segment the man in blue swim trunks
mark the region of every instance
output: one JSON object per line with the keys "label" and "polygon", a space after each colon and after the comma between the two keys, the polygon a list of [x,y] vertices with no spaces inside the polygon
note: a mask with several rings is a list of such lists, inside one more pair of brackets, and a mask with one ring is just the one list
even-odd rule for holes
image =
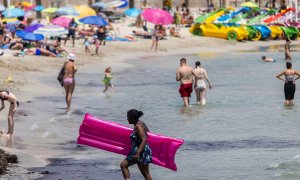
{"label": "man in blue swim trunks", "polygon": [[70,35],[72,38],[72,44],[74,48],[75,44],[75,37],[76,29],[78,25],[75,21],[74,17],[73,19],[72,17],[72,21],[69,23],[68,30],[69,31],[66,40],[65,38],[64,46],[66,43],[68,39],[69,41]]}

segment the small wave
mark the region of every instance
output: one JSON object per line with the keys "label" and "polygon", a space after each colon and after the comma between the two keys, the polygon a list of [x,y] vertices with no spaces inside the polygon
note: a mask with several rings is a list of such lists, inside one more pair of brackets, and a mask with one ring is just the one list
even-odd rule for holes
{"label": "small wave", "polygon": [[34,123],[30,128],[30,130],[35,130],[39,128],[38,124],[36,123]]}
{"label": "small wave", "polygon": [[186,141],[183,147],[184,150],[199,151],[216,151],[220,150],[241,149],[255,149],[260,148],[275,149],[279,149],[295,147],[300,147],[300,140],[277,140],[265,138],[261,139],[248,139],[244,140],[226,141]]}
{"label": "small wave", "polygon": [[49,137],[50,133],[48,132],[46,132],[42,134],[42,138],[46,138]]}

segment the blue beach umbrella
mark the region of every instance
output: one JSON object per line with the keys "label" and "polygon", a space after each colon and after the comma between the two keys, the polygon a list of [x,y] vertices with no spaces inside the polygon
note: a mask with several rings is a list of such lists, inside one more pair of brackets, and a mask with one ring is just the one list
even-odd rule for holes
{"label": "blue beach umbrella", "polygon": [[121,0],[125,3],[122,5],[117,7],[120,8],[126,8],[129,4],[127,0]]}
{"label": "blue beach umbrella", "polygon": [[101,2],[97,2],[93,4],[92,3],[92,7],[98,9],[106,9],[107,7],[107,5],[105,3]]}
{"label": "blue beach umbrella", "polygon": [[66,7],[62,7],[58,9],[55,13],[55,14],[59,16],[68,15],[77,16],[81,15],[79,13],[74,7],[70,6],[64,6]]}
{"label": "blue beach umbrella", "polygon": [[33,32],[41,27],[45,26],[41,24],[35,24],[30,26],[29,26],[24,29],[25,32]]}
{"label": "blue beach umbrella", "polygon": [[127,9],[125,12],[125,15],[132,17],[137,17],[140,13],[141,15],[142,10],[135,8],[129,8],[131,9]]}
{"label": "blue beach umbrella", "polygon": [[0,4],[0,10],[1,12],[5,10],[6,9],[5,6],[4,6]]}
{"label": "blue beach umbrella", "polygon": [[84,24],[89,24],[99,26],[105,26],[109,24],[102,18],[98,16],[88,16],[86,17],[79,20],[79,21],[83,23]]}
{"label": "blue beach umbrella", "polygon": [[39,5],[35,7],[34,10],[37,11],[41,11],[45,9],[42,5]]}
{"label": "blue beach umbrella", "polygon": [[6,18],[21,17],[25,15],[25,12],[22,10],[18,8],[8,8],[10,9],[6,9],[3,13],[3,14]]}
{"label": "blue beach umbrella", "polygon": [[44,40],[44,36],[40,34],[36,34],[29,32],[21,31],[17,31],[16,34],[17,36],[25,40],[33,41],[37,41]]}

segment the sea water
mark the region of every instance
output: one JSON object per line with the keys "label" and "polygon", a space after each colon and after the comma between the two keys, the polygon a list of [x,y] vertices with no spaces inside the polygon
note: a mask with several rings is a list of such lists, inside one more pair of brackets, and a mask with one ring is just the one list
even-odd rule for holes
{"label": "sea water", "polygon": [[[153,179],[201,179],[222,180],[247,179],[251,180],[258,179],[266,180],[271,179],[300,179],[300,139],[299,135],[300,123],[300,104],[299,91],[295,96],[295,106],[289,107],[284,106],[283,82],[274,77],[286,67],[282,52],[275,51],[269,52],[231,52],[227,54],[197,52],[193,55],[153,57],[144,57],[137,59],[130,59],[126,62],[134,66],[115,72],[112,82],[114,86],[114,92],[107,95],[102,95],[103,85],[101,81],[103,74],[96,69],[79,70],[76,78],[77,84],[73,99],[71,112],[65,113],[64,91],[55,95],[38,97],[31,102],[26,104],[26,116],[17,115],[16,130],[16,137],[12,146],[25,155],[21,158],[26,160],[44,158],[52,158],[46,167],[31,168],[30,170],[41,172],[47,171],[51,174],[45,175],[42,179],[123,179],[119,166],[123,156],[93,148],[76,145],[78,130],[85,113],[89,113],[97,117],[127,125],[126,112],[133,108],[144,111],[142,119],[152,132],[186,140],[184,144],[178,151],[176,155],[177,172],[172,171],[155,165],[150,165],[150,169]],[[186,58],[189,65],[194,66],[195,61],[200,60],[207,72],[213,88],[207,92],[207,104],[203,106],[196,104],[195,94],[192,95],[190,108],[182,108],[183,103],[178,92],[179,84],[175,79],[175,73],[179,65],[179,61],[182,56]],[[143,179],[137,167],[133,165],[130,169],[133,179]],[[54,78],[49,76],[39,79],[51,86],[58,86]],[[293,56],[293,68],[300,70],[299,55],[295,52]],[[266,63],[261,60],[262,54],[276,59],[276,63]],[[5,177],[14,178],[13,173]],[[35,163],[28,163],[29,167]]]}

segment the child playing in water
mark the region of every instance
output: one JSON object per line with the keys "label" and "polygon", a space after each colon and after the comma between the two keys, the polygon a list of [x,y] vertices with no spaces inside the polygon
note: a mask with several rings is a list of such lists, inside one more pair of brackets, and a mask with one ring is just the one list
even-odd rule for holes
{"label": "child playing in water", "polygon": [[111,71],[111,67],[107,67],[105,70],[105,75],[102,81],[105,85],[105,90],[104,88],[103,93],[107,92],[109,90],[111,93],[113,89],[113,85],[111,83],[111,79],[113,78],[112,74],[113,75]]}
{"label": "child playing in water", "polygon": [[264,56],[262,56],[262,60],[266,62],[275,62],[275,60],[271,58]]}
{"label": "child playing in water", "polygon": [[90,45],[89,39],[86,37],[84,41],[85,53],[88,54],[90,53],[89,45]]}

